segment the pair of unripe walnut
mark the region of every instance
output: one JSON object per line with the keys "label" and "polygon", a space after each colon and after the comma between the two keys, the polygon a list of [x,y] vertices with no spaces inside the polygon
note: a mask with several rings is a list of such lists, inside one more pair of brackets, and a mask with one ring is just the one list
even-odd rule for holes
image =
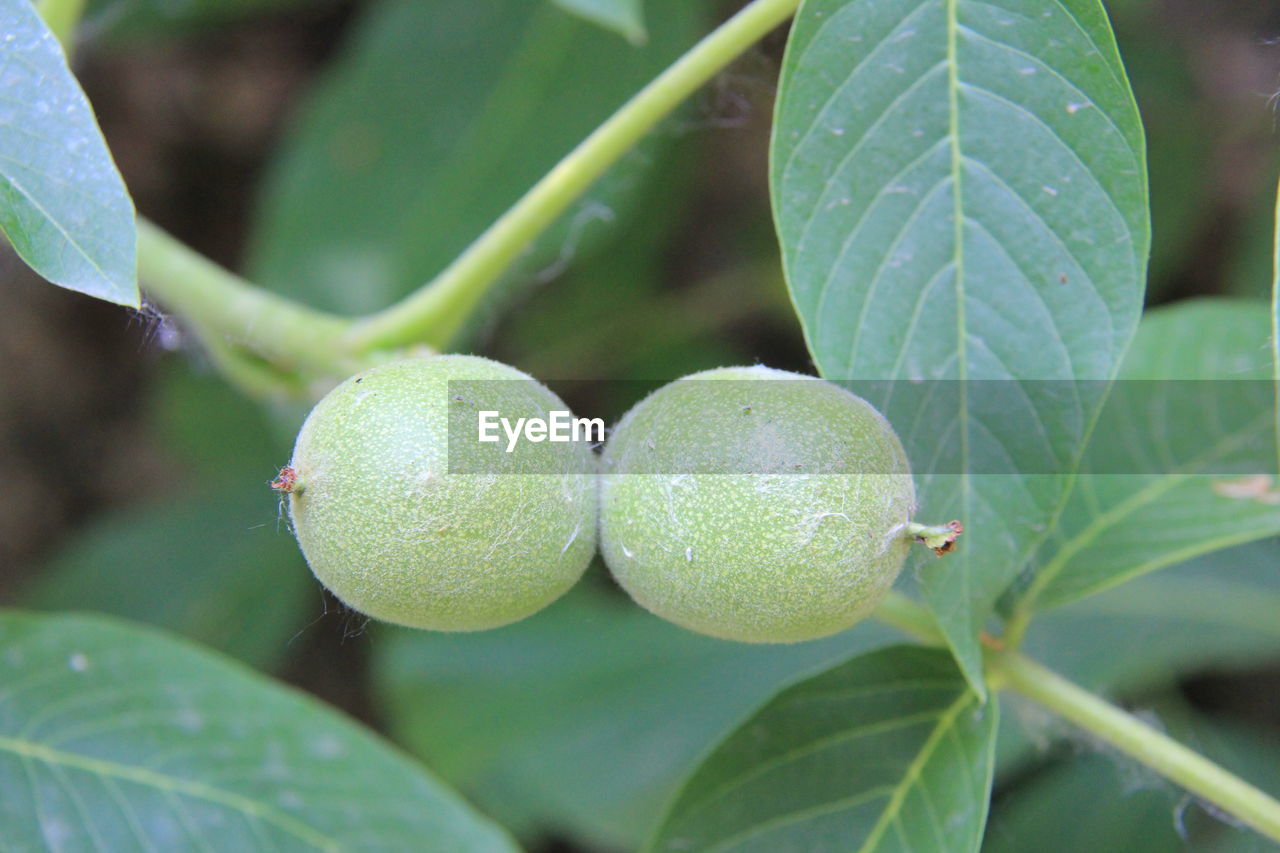
{"label": "pair of unripe walnut", "polygon": [[832,634],[860,620],[888,591],[905,560],[915,496],[906,455],[890,425],[869,403],[830,382],[758,366],[707,371],[664,386],[635,406],[614,429],[599,457],[584,443],[534,445],[531,453],[560,454],[551,473],[458,472],[460,459],[448,457],[450,380],[476,380],[477,408],[524,414],[565,409],[554,393],[513,367],[475,356],[441,355],[387,363],[346,380],[316,405],[299,433],[290,467],[277,486],[287,492],[292,527],[313,572],[344,604],[377,619],[419,628],[453,631],[487,629],[522,619],[554,601],[580,578],[599,545],[608,568],[635,600],[656,614],[695,631],[739,641],[792,642]]}

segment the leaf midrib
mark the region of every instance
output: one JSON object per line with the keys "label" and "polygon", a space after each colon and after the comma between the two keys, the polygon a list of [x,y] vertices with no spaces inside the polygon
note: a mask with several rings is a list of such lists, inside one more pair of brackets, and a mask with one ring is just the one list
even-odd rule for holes
{"label": "leaf midrib", "polygon": [[[92,256],[63,226],[35,197],[32,193],[14,179],[10,172],[1,172],[3,182],[14,189],[44,220],[54,227],[63,238],[66,244],[72,247],[101,277],[102,281],[113,287],[117,284],[105,271]],[[10,230],[0,227],[16,250],[17,242]]]}
{"label": "leaf midrib", "polygon": [[[914,714],[889,718],[855,727],[846,728],[832,734],[807,742],[752,766],[748,771],[734,777],[726,783],[708,792],[697,803],[699,810],[705,809],[708,804],[725,799],[728,795],[748,782],[765,775],[774,769],[796,760],[822,751],[836,745],[870,736],[884,735],[939,719],[939,712],[931,710]],[[760,833],[761,829],[790,817],[792,813],[784,813],[754,826],[746,832],[730,837],[734,839]],[[684,816],[685,820],[697,812],[690,811]],[[726,846],[727,841],[721,841],[715,846],[720,847]]]}
{"label": "leaf midrib", "polygon": [[[949,126],[951,142],[951,170],[953,198],[953,263],[955,271],[956,313],[956,366],[959,383],[958,404],[961,473],[960,498],[962,518],[972,518],[973,500],[970,472],[970,431],[967,398],[967,354],[964,234],[965,217],[961,186],[964,159],[960,144],[958,37],[958,0],[946,0],[946,19],[949,115]],[[981,697],[985,699],[985,684],[973,625],[966,625],[947,631],[947,619],[939,612],[940,624],[958,653],[957,658],[966,677]],[[961,600],[968,602],[973,600],[969,554],[968,548],[960,552]],[[970,607],[962,614],[971,620],[975,612]]]}
{"label": "leaf midrib", "polygon": [[83,771],[100,777],[131,782],[166,792],[175,793],[217,804],[269,823],[314,848],[331,853],[341,853],[342,848],[337,842],[307,824],[260,801],[204,783],[137,767],[57,749],[22,739],[0,736],[0,752],[8,752],[26,760],[36,760],[51,767],[64,767]]}
{"label": "leaf midrib", "polygon": [[933,730],[899,783],[879,819],[857,853],[869,853],[874,850],[888,828],[898,817],[906,798],[919,779],[942,739],[954,726],[956,718],[977,699],[977,694],[966,689],[939,718]]}

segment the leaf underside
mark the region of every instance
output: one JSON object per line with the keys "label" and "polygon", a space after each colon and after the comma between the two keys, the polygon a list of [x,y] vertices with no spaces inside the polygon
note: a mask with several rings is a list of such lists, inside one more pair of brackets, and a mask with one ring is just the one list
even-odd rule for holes
{"label": "leaf underside", "polygon": [[5,849],[77,851],[262,850],[289,851],[362,851],[447,850],[459,853],[516,853],[507,837],[419,767],[368,732],[306,696],[272,684],[235,663],[156,632],[100,617],[35,615],[9,612],[0,614],[0,806]]}
{"label": "leaf underside", "polygon": [[59,43],[41,20],[30,0],[0,0],[0,87],[6,95],[0,99],[0,228],[23,260],[50,282],[105,300],[133,307],[140,305],[135,262],[136,232],[133,206],[84,94],[70,71]]}
{"label": "leaf underside", "polygon": [[[828,379],[969,380],[1106,380],[1113,376],[1140,314],[1149,238],[1142,128],[1104,11],[1097,0],[924,0],[807,0],[796,19],[785,58],[771,152],[772,194],[788,283],[818,369]],[[960,518],[967,532],[955,554],[922,568],[923,590],[970,681],[981,688],[980,635],[995,602],[1050,525],[1070,486],[1070,473],[1101,402],[1104,381],[1063,394],[1060,383],[1023,383],[1010,407],[1010,394],[974,395],[967,382],[956,385],[941,403],[888,391],[874,400],[901,434],[919,474],[923,504],[917,517],[931,523]],[[941,448],[959,461],[951,472],[939,472],[928,464]]]}

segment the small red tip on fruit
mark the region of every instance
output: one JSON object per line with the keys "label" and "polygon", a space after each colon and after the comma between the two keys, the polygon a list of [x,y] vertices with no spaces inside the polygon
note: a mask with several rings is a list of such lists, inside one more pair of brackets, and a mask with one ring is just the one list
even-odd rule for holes
{"label": "small red tip on fruit", "polygon": [[282,493],[288,494],[300,491],[297,474],[296,470],[291,467],[287,466],[281,469],[277,477],[270,483],[270,487],[275,490]]}

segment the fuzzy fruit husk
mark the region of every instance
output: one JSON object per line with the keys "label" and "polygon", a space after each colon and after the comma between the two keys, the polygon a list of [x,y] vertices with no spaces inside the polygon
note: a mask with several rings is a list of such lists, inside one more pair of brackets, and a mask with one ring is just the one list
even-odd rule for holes
{"label": "fuzzy fruit husk", "polygon": [[[468,419],[480,408],[499,410],[506,416],[543,417],[566,406],[551,391],[515,368],[476,356],[440,355],[387,363],[347,379],[316,404],[299,433],[291,463],[303,488],[288,497],[293,529],[314,575],[345,604],[374,618],[412,627],[449,631],[483,630],[512,622],[538,611],[564,593],[578,580],[595,551],[597,502],[593,455],[583,443],[544,443],[522,447],[522,452],[541,455],[555,474],[502,470],[501,446],[459,442],[454,453],[486,453],[495,466],[450,471],[448,451],[449,418],[462,406]],[[466,400],[450,394],[449,380],[520,380],[469,385]]]}
{"label": "fuzzy fruit husk", "polygon": [[906,454],[890,425],[870,404],[846,390],[816,378],[760,367],[708,370],[663,387],[630,410],[609,438],[602,461],[601,542],[604,559],[621,585],[645,608],[686,628],[721,638],[754,642],[792,642],[820,637],[845,629],[867,615],[891,587],[904,562],[910,543],[904,532],[914,510],[915,494]]}

